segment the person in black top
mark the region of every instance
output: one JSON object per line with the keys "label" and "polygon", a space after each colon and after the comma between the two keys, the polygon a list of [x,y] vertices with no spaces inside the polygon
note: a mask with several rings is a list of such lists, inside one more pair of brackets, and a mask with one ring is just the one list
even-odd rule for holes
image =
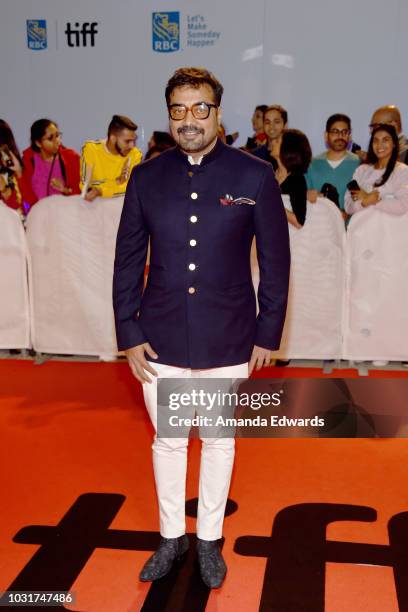
{"label": "person in black top", "polygon": [[283,132],[280,150],[280,158],[278,167],[275,173],[277,179],[280,185],[281,193],[289,195],[292,211],[285,209],[288,222],[295,227],[299,229],[304,225],[306,216],[307,196],[307,186],[304,174],[310,164],[312,157],[312,152],[308,139],[304,133],[295,129],[288,129]]}
{"label": "person in black top", "polygon": [[[292,211],[285,207],[285,210],[288,222],[297,229],[301,229],[305,223],[307,203],[307,184],[304,176],[311,162],[312,157],[312,153],[309,141],[304,133],[295,129],[288,129],[283,132],[280,146],[279,159],[274,158],[271,161],[275,171],[275,175],[280,185],[282,195],[289,195]],[[275,363],[276,367],[284,367],[290,365],[290,360],[277,359]]]}

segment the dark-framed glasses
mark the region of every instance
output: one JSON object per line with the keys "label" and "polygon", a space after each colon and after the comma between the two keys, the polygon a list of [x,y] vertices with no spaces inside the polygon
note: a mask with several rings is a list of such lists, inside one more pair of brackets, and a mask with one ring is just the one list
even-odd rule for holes
{"label": "dark-framed glasses", "polygon": [[169,114],[171,119],[177,121],[183,120],[186,116],[190,110],[194,118],[199,120],[203,120],[208,118],[211,110],[211,108],[218,108],[218,105],[204,102],[198,102],[189,107],[182,104],[172,104],[168,106]]}
{"label": "dark-framed glasses", "polygon": [[348,129],[339,129],[335,128],[329,130],[329,133],[334,136],[339,136],[346,137],[350,135],[351,131]]}

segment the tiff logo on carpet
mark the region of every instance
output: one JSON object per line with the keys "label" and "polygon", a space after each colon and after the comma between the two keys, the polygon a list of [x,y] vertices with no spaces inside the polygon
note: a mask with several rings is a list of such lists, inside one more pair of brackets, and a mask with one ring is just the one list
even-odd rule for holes
{"label": "tiff logo on carpet", "polygon": [[[345,521],[372,522],[378,517],[374,508],[348,504],[307,503],[284,507],[274,518],[271,535],[244,535],[237,538],[234,545],[236,555],[267,559],[259,607],[259,612],[325,612],[325,567],[327,562],[381,566],[393,568],[398,605],[401,611],[408,611],[408,512],[403,512],[391,517],[388,524],[389,545],[326,540],[327,527],[332,523]],[[69,591],[96,549],[133,550],[154,551],[160,542],[160,532],[110,529],[110,525],[126,499],[123,495],[89,493],[80,496],[56,526],[35,525],[23,527],[13,539],[14,543],[37,545],[38,549],[6,591]],[[163,602],[174,612],[184,612],[186,600],[194,612],[204,612],[210,592],[200,578],[194,554],[195,536],[189,534],[192,547],[185,566],[173,569],[166,577],[151,584],[141,612],[149,612],[164,608]],[[189,516],[197,516],[197,500],[188,500],[185,513]],[[226,515],[237,511],[237,503],[228,500]],[[61,603],[52,609],[66,609]]]}

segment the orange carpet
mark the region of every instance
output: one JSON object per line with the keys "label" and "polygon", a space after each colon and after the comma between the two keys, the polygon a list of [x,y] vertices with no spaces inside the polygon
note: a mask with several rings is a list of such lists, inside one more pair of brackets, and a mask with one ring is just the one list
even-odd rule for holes
{"label": "orange carpet", "polygon": [[[64,590],[65,586],[76,594],[76,603],[65,608],[85,612],[122,612],[148,610],[229,612],[267,610],[275,612],[402,612],[408,611],[406,566],[408,557],[407,444],[406,440],[237,439],[236,462],[225,524],[223,550],[229,569],[223,588],[210,593],[200,584],[192,553],[185,565],[155,586],[138,582],[138,571],[156,544],[158,520],[150,459],[151,427],[146,417],[138,384],[133,380],[125,363],[93,363],[49,362],[37,367],[30,361],[0,361],[1,500],[0,543],[0,590]],[[193,441],[190,455],[187,497],[187,514],[194,515],[199,459],[199,442]],[[261,376],[318,376],[320,372],[291,369],[262,371]],[[188,516],[188,532],[195,532],[194,516]]]}

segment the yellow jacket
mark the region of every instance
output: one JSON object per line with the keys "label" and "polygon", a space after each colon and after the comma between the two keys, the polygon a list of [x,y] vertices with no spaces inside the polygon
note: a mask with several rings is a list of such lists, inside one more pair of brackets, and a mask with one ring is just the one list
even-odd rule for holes
{"label": "yellow jacket", "polygon": [[106,147],[106,140],[101,140],[97,141],[89,141],[84,144],[81,153],[81,190],[86,182],[91,187],[96,187],[100,189],[102,193],[102,197],[109,198],[121,196],[125,194],[127,184],[133,167],[141,162],[142,158],[142,154],[140,150],[134,147],[126,157],[110,153]]}

